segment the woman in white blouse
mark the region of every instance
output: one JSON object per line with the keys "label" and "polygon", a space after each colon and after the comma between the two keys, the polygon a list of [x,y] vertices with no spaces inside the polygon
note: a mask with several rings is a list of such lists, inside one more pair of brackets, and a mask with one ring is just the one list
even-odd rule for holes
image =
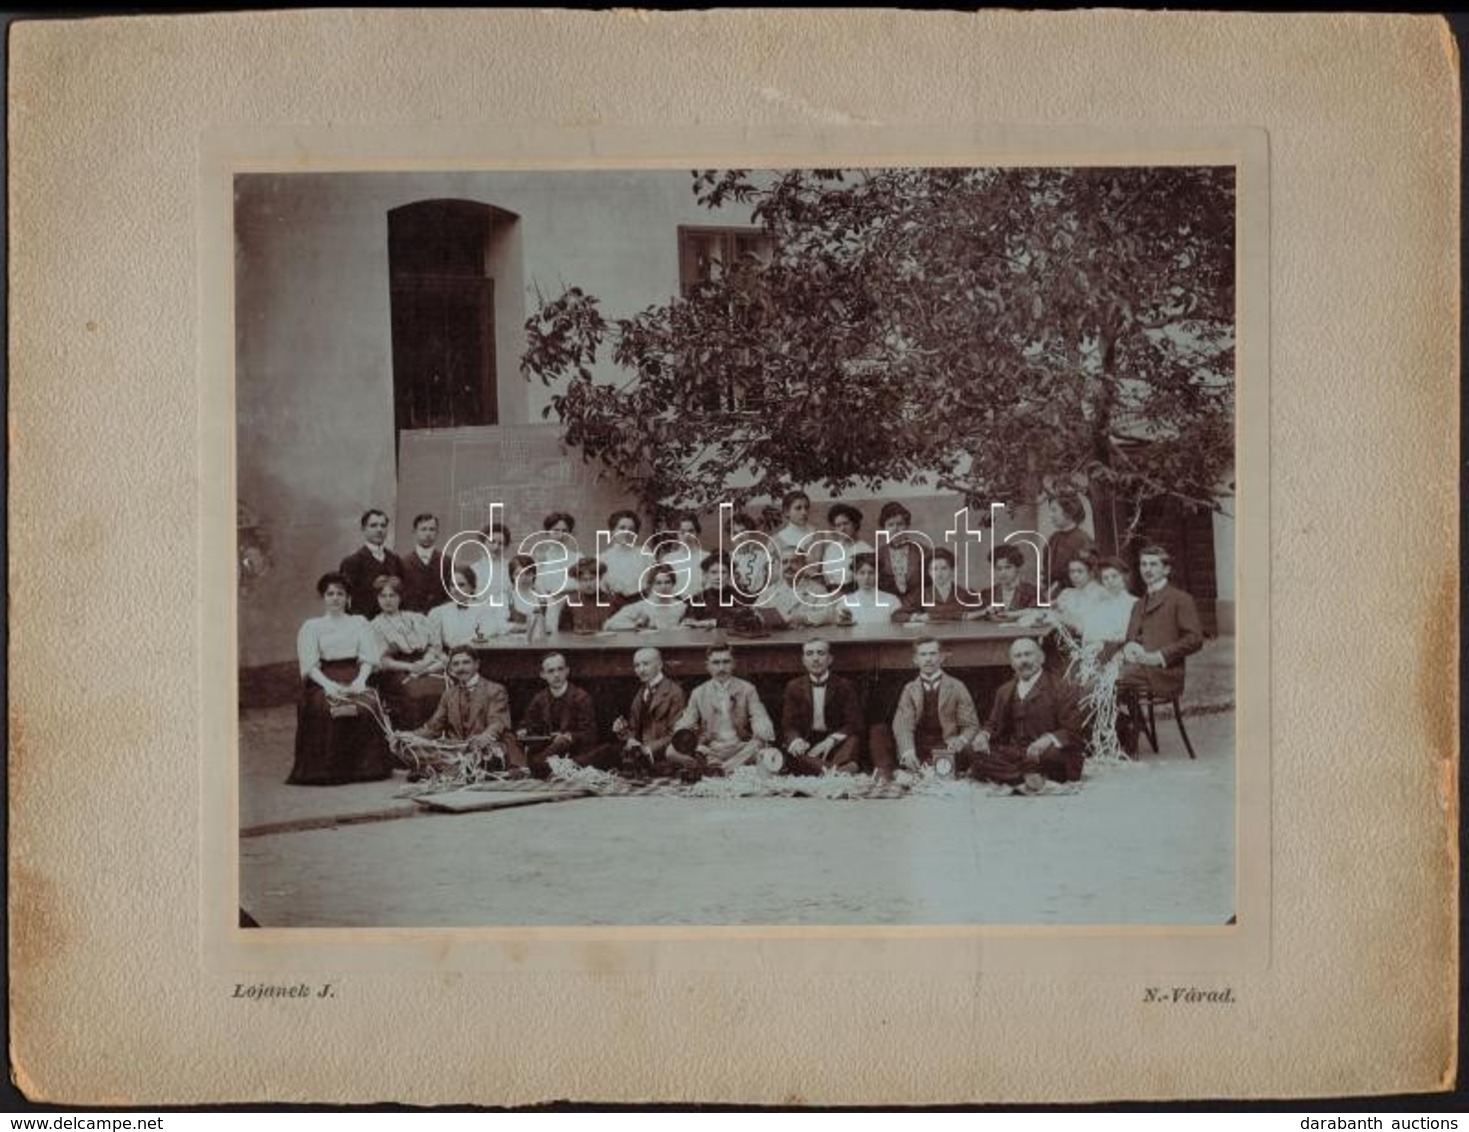
{"label": "woman in white blouse", "polygon": [[901,601],[896,595],[877,589],[877,567],[874,555],[862,554],[855,557],[852,563],[852,572],[856,588],[843,598],[843,607],[849,611],[854,625],[883,624],[890,621],[894,613],[901,608]]}
{"label": "woman in white blouse", "polygon": [[323,601],[323,616],[306,620],[298,634],[298,657],[302,681],[295,739],[294,761],[288,784],[329,785],[385,779],[392,774],[386,738],[373,717],[352,699],[364,695],[377,658],[375,641],[365,618],[347,613],[349,581],[337,572],[321,576],[316,588]]}
{"label": "woman in white blouse", "polygon": [[605,622],[604,628],[611,631],[651,629],[659,630],[676,628],[685,617],[688,607],[677,595],[675,569],[667,564],[659,564],[650,572],[647,595],[641,600],[622,607]]}
{"label": "woman in white blouse", "polygon": [[432,715],[442,697],[445,685],[443,656],[438,633],[426,614],[401,609],[401,579],[390,576],[376,578],[374,586],[380,611],[370,624],[377,650],[379,688],[394,724],[399,730],[419,727]]}
{"label": "woman in white blouse", "polygon": [[1090,552],[1072,557],[1065,565],[1069,586],[1056,595],[1055,608],[1064,623],[1074,630],[1083,632],[1097,604],[1106,597],[1106,591],[1096,579],[1096,563]]}
{"label": "woman in white blouse", "polygon": [[1100,649],[1108,645],[1122,644],[1126,639],[1133,609],[1138,599],[1128,591],[1129,572],[1125,563],[1118,558],[1110,557],[1102,560],[1098,572],[1103,593],[1091,605],[1082,624],[1083,637],[1086,644]]}
{"label": "woman in white blouse", "polygon": [[1098,602],[1105,597],[1106,592],[1095,577],[1096,564],[1088,552],[1071,557],[1065,565],[1068,587],[1058,592],[1051,607],[1040,607],[1024,611],[1016,622],[1023,627],[1044,624],[1062,624],[1077,633],[1084,633],[1086,624]]}
{"label": "woman in white blouse", "polygon": [[640,597],[643,573],[654,564],[654,559],[639,546],[640,520],[636,513],[630,510],[618,510],[608,517],[608,527],[611,537],[610,545],[598,552],[605,569],[603,576],[603,587],[620,600],[635,600]]}
{"label": "woman in white blouse", "polygon": [[477,576],[473,568],[462,566],[454,570],[453,600],[434,608],[428,616],[442,652],[446,654],[450,648],[467,645],[505,634],[509,627],[508,596],[481,593]]}

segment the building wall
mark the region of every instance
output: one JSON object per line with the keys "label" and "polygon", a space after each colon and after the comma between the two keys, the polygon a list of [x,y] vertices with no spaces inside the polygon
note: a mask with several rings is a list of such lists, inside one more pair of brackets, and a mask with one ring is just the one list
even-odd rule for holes
{"label": "building wall", "polygon": [[[238,495],[266,524],[273,567],[240,602],[240,663],[249,667],[291,660],[298,624],[319,609],[313,581],[358,545],[358,517],[369,505],[396,513],[396,473],[387,212],[404,204],[433,199],[472,200],[514,213],[519,219],[493,238],[486,261],[496,277],[496,347],[500,421],[508,424],[538,422],[552,392],[518,374],[525,316],[537,306],[537,292],[550,299],[573,283],[602,298],[608,316],[624,316],[673,296],[678,287],[677,225],[749,223],[743,209],[712,214],[694,202],[687,171],[566,173],[500,172],[423,174],[249,175],[236,182],[236,370]],[[409,532],[392,531],[390,541],[399,546]]]}
{"label": "building wall", "polygon": [[[525,318],[540,302],[575,284],[601,299],[607,317],[625,316],[672,297],[678,286],[677,225],[749,224],[743,208],[711,213],[694,202],[687,171],[547,173],[499,172],[422,174],[250,175],[236,180],[236,368],[238,497],[264,522],[273,568],[240,600],[239,662],[248,667],[290,662],[300,622],[320,609],[313,581],[358,545],[358,517],[369,505],[398,513],[388,251],[388,211],[418,201],[453,198],[491,205],[518,218],[495,231],[485,258],[495,280],[498,417],[505,424],[539,423],[553,391],[518,374]],[[914,513],[915,526],[941,541],[958,501],[909,490],[901,493]],[[1233,621],[1233,523],[1215,517],[1221,621]],[[853,497],[866,516],[865,534],[871,540],[882,498]],[[1038,522],[1029,507],[1013,521],[1002,521],[1000,534]],[[393,530],[390,542],[406,549],[407,531]]]}
{"label": "building wall", "polygon": [[[1217,588],[1217,610],[1218,630],[1221,635],[1232,635],[1235,631],[1235,541],[1236,529],[1232,514],[1215,512],[1213,516]],[[1226,507],[1231,509],[1238,501],[1230,499],[1223,502]]]}

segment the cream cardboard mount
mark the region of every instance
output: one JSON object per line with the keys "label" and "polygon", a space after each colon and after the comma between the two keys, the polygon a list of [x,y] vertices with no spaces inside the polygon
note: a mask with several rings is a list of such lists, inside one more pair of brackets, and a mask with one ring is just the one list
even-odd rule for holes
{"label": "cream cardboard mount", "polygon": [[[12,553],[10,942],[13,1074],[31,1099],[107,1106],[286,1100],[520,1104],[549,1100],[853,1104],[1375,1094],[1443,1088],[1455,1075],[1457,609],[1452,477],[1456,448],[1458,73],[1453,45],[1441,21],[1411,17],[841,12],[676,14],[288,12],[20,23],[11,34],[11,325]],[[1190,932],[721,929],[581,931],[240,933],[234,926],[234,663],[231,172],[267,170],[1107,161],[1129,152],[1150,163],[1226,157],[1241,169],[1240,199],[1239,924]],[[332,995],[246,1000],[234,988],[257,982],[333,986]],[[1232,992],[1160,1009],[1145,991],[1179,985]],[[117,570],[146,551],[146,575]]]}

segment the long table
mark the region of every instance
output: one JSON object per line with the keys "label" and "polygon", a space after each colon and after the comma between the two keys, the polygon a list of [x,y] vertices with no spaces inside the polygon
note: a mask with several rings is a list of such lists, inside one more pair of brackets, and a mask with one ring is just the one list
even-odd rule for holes
{"label": "long table", "polygon": [[817,637],[831,642],[834,670],[850,675],[911,672],[914,640],[930,636],[942,642],[950,670],[1006,669],[1010,644],[1019,637],[1040,637],[1044,631],[1023,629],[1008,623],[976,622],[943,622],[912,626],[887,624],[839,628],[772,631],[768,637],[744,638],[712,629],[605,632],[585,635],[559,631],[528,642],[523,636],[494,638],[477,647],[483,673],[497,680],[536,680],[543,655],[553,651],[565,654],[574,679],[632,677],[632,653],[647,646],[661,650],[667,674],[680,679],[701,678],[705,672],[705,652],[717,639],[724,639],[734,651],[737,675],[800,674],[802,643]]}

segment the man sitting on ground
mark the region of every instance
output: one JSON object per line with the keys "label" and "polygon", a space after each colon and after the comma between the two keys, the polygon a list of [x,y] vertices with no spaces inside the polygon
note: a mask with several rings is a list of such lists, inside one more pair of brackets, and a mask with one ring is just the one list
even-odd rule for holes
{"label": "man sitting on ground", "polygon": [[857,688],[849,680],[831,673],[832,655],[828,641],[819,638],[806,641],[802,648],[802,661],[807,673],[790,681],[784,690],[781,731],[790,774],[817,775],[829,767],[841,773],[858,773],[859,739],[863,722],[862,706]]}
{"label": "man sitting on ground", "polygon": [[592,757],[592,765],[607,771],[618,770],[630,777],[668,777],[677,771],[692,769],[696,760],[672,752],[670,745],[675,725],[685,706],[685,694],[678,684],[664,675],[662,654],[657,648],[638,649],[633,658],[633,667],[640,684],[626,717],[619,716],[611,727],[617,742],[599,747]]}
{"label": "man sitting on ground", "polygon": [[540,674],[547,685],[533,697],[524,714],[518,736],[526,748],[530,769],[537,778],[549,777],[549,759],[554,756],[571,758],[580,765],[589,765],[597,740],[596,719],[592,699],[586,691],[569,682],[569,664],[561,653],[552,653],[543,658]]}
{"label": "man sitting on ground", "polygon": [[1036,791],[1043,787],[1045,779],[1065,783],[1079,780],[1082,774],[1085,725],[1074,692],[1061,680],[1044,670],[1044,654],[1039,644],[1030,638],[1019,638],[1010,647],[1010,663],[1015,676],[998,690],[988,721],[975,738],[971,772],[975,779]]}
{"label": "man sitting on ground", "polygon": [[[906,769],[917,772],[922,764],[932,762],[937,751],[954,759],[954,773],[962,773],[966,768],[965,753],[978,729],[978,718],[971,694],[961,681],[943,672],[944,656],[940,642],[933,638],[921,638],[914,642],[914,663],[918,670],[918,677],[906,685],[901,693],[892,726],[898,761]],[[891,765],[877,767],[884,778],[891,775]]]}
{"label": "man sitting on ground", "polygon": [[481,766],[492,771],[508,770],[512,779],[529,775],[526,758],[510,727],[508,696],[504,687],[479,676],[476,651],[466,645],[450,649],[448,661],[448,682],[438,707],[427,723],[412,732],[393,732],[389,742],[397,751],[414,738],[440,739],[466,743],[469,751],[478,756]]}
{"label": "man sitting on ground", "polygon": [[681,753],[695,755],[710,767],[726,770],[755,762],[763,749],[774,745],[775,735],[773,724],[753,684],[734,676],[734,654],[728,645],[716,644],[707,649],[706,664],[711,679],[695,688],[675,727],[674,747]]}

